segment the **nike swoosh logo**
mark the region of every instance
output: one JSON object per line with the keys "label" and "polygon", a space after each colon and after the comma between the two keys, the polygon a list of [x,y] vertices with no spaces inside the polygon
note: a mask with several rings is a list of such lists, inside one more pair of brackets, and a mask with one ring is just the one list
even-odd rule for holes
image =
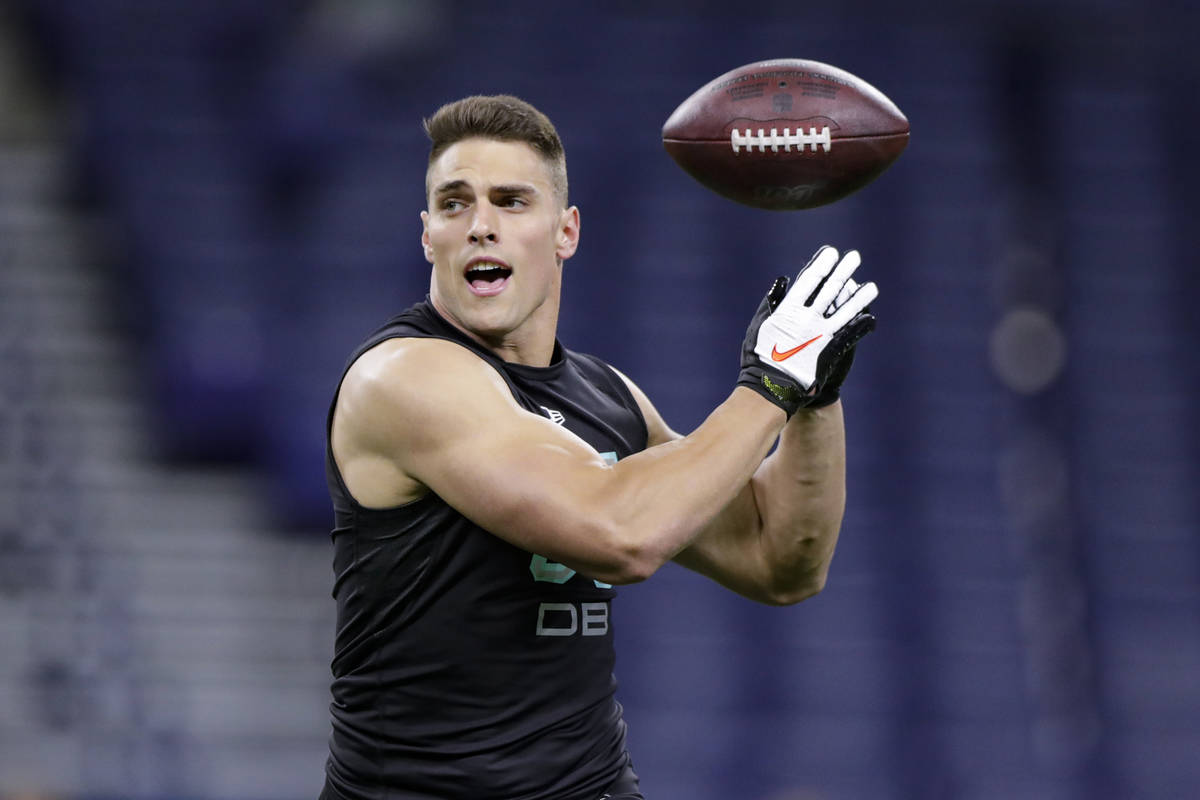
{"label": "nike swoosh logo", "polygon": [[781,362],[789,358],[798,352],[819,339],[823,335],[817,335],[811,339],[795,347],[781,353],[774,345],[771,355],[773,361]]}

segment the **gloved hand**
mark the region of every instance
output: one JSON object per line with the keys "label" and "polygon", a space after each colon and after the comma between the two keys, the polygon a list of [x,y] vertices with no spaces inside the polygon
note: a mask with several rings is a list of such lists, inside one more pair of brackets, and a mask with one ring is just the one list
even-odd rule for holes
{"label": "gloved hand", "polygon": [[837,249],[824,245],[799,273],[790,292],[786,278],[777,278],[752,320],[743,347],[742,366],[738,384],[752,389],[785,410],[789,417],[799,408],[829,404],[837,400],[839,387],[849,369],[856,343],[874,328],[875,318],[865,307],[879,295],[874,283],[856,284],[850,277],[861,261],[857,251],[850,251],[840,258]]}
{"label": "gloved hand", "polygon": [[[804,407],[811,409],[832,405],[840,398],[840,388],[848,374],[853,362],[857,342],[864,336],[875,328],[876,320],[868,305],[848,323],[833,344],[833,348],[825,353],[831,365],[828,376],[820,381],[815,395]],[[858,290],[858,284],[851,278],[847,282],[828,312],[831,313],[839,307]]]}

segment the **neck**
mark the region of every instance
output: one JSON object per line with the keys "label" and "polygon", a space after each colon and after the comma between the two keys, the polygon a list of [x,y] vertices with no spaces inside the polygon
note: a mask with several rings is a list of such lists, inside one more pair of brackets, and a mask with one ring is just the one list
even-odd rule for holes
{"label": "neck", "polygon": [[557,296],[549,297],[515,328],[511,330],[497,332],[473,329],[448,309],[436,292],[431,292],[431,302],[437,312],[448,322],[475,342],[506,362],[538,367],[549,366],[554,351],[559,303]]}
{"label": "neck", "polygon": [[[470,337],[506,362],[537,367],[549,366],[553,355],[557,317],[557,307],[548,311],[546,320],[527,319],[520,328],[502,335],[492,336],[462,328]],[[538,310],[545,309],[548,302]]]}

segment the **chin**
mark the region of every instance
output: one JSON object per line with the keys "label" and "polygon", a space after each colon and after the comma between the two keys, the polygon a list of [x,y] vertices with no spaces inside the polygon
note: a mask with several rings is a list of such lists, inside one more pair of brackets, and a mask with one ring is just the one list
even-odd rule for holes
{"label": "chin", "polygon": [[511,304],[501,297],[482,298],[471,296],[460,310],[459,319],[467,328],[481,336],[488,338],[502,337],[518,327],[518,314]]}

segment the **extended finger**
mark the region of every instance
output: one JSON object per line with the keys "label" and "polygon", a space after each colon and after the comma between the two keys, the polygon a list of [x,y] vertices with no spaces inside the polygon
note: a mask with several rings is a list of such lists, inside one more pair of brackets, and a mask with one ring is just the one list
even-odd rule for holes
{"label": "extended finger", "polygon": [[778,307],[788,293],[789,278],[785,276],[780,276],[776,278],[766,296],[766,301],[769,307],[769,311],[773,313]]}
{"label": "extended finger", "polygon": [[852,250],[844,254],[817,295],[814,302],[813,307],[817,309],[825,309],[835,300],[842,288],[861,263],[861,257],[857,250]]}
{"label": "extended finger", "polygon": [[839,254],[837,249],[826,244],[818,250],[802,270],[798,274],[788,298],[795,298],[794,302],[803,302],[809,298],[838,262]]}
{"label": "extended finger", "polygon": [[834,302],[830,304],[824,312],[826,316],[830,315],[848,299],[858,288],[858,284],[851,278],[846,281]]}
{"label": "extended finger", "polygon": [[879,292],[876,286],[872,281],[859,286],[857,291],[843,304],[836,311],[829,319],[830,323],[835,331],[839,330],[867,306],[878,297]]}

